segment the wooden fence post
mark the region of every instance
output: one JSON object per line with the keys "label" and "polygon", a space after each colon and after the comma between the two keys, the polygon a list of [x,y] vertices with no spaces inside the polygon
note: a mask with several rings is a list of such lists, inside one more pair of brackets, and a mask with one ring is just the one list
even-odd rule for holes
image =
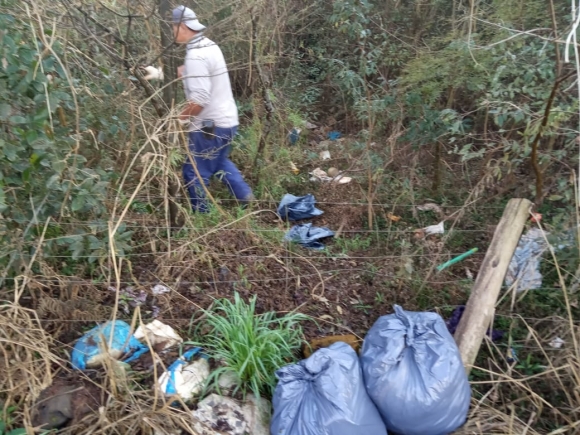
{"label": "wooden fence post", "polygon": [[511,199],[508,203],[494,234],[491,244],[487,251],[465,309],[456,331],[455,336],[466,371],[469,373],[474,363],[484,337],[493,317],[496,303],[511,259],[513,255],[530,212],[532,203],[526,199]]}

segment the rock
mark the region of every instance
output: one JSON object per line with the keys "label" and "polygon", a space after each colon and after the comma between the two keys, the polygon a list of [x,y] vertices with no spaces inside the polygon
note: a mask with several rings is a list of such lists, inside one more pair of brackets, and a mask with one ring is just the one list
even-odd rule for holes
{"label": "rock", "polygon": [[339,173],[338,169],[333,167],[332,167],[327,170],[328,176],[329,176],[333,178],[337,176]]}
{"label": "rock", "polygon": [[73,378],[56,378],[50,386],[41,392],[32,409],[32,424],[45,430],[58,429],[67,426],[73,426],[79,424],[88,414],[95,413],[104,402],[104,396],[101,392],[101,389],[93,383],[84,379],[72,377]]}
{"label": "rock", "polygon": [[242,409],[246,422],[247,426],[246,432],[252,435],[270,435],[270,430],[269,428],[271,416],[271,402],[261,397],[257,398],[252,394],[248,394]]}
{"label": "rock", "polygon": [[247,430],[248,426],[241,407],[232,399],[214,394],[212,394],[197,404],[199,408],[191,413],[195,420],[193,427],[198,435],[243,435],[246,433],[254,433]]}
{"label": "rock", "polygon": [[219,376],[217,384],[220,393],[225,394],[230,394],[238,384],[239,380],[238,376],[234,372],[230,371],[227,371]]}

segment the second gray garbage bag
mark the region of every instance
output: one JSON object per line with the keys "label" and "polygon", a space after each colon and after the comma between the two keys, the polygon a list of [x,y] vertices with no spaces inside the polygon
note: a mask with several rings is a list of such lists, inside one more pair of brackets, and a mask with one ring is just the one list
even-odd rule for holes
{"label": "second gray garbage bag", "polygon": [[465,423],[470,405],[471,392],[467,377],[457,346],[444,321],[438,314],[426,312],[407,312],[395,304],[395,314],[380,317],[371,328],[364,340],[361,358],[361,363],[367,391],[379,410],[389,431],[401,435],[444,435],[453,432]]}
{"label": "second gray garbage bag", "polygon": [[307,359],[280,369],[275,373],[279,381],[273,397],[274,412],[271,423],[271,435],[387,435],[387,431],[378,411],[366,393],[357,353],[346,343],[338,342],[327,348],[317,350]]}

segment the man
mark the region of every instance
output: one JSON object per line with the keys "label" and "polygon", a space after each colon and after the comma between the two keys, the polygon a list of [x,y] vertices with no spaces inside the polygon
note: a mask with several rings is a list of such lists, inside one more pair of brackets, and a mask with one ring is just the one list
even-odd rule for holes
{"label": "man", "polygon": [[189,155],[183,167],[183,175],[189,194],[193,210],[199,212],[207,212],[208,208],[202,183],[208,186],[210,178],[218,172],[222,172],[222,180],[240,203],[245,204],[253,198],[252,191],[235,165],[229,158],[230,145],[238,126],[238,113],[231,86],[225,59],[219,47],[202,34],[206,27],[200,23],[192,10],[184,6],[179,6],[173,10],[172,16],[175,41],[181,44],[187,44],[185,62],[178,70],[178,76],[182,77],[187,101],[187,105],[178,117],[181,124],[189,128],[189,148],[200,177],[196,173]]}

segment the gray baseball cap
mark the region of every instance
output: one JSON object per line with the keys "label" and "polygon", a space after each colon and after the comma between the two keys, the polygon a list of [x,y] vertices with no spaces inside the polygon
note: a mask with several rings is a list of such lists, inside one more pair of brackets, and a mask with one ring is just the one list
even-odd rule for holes
{"label": "gray baseball cap", "polygon": [[194,31],[202,31],[207,27],[202,24],[198,20],[195,13],[191,9],[182,5],[175,8],[172,13],[173,24],[178,24],[183,22],[188,28]]}

